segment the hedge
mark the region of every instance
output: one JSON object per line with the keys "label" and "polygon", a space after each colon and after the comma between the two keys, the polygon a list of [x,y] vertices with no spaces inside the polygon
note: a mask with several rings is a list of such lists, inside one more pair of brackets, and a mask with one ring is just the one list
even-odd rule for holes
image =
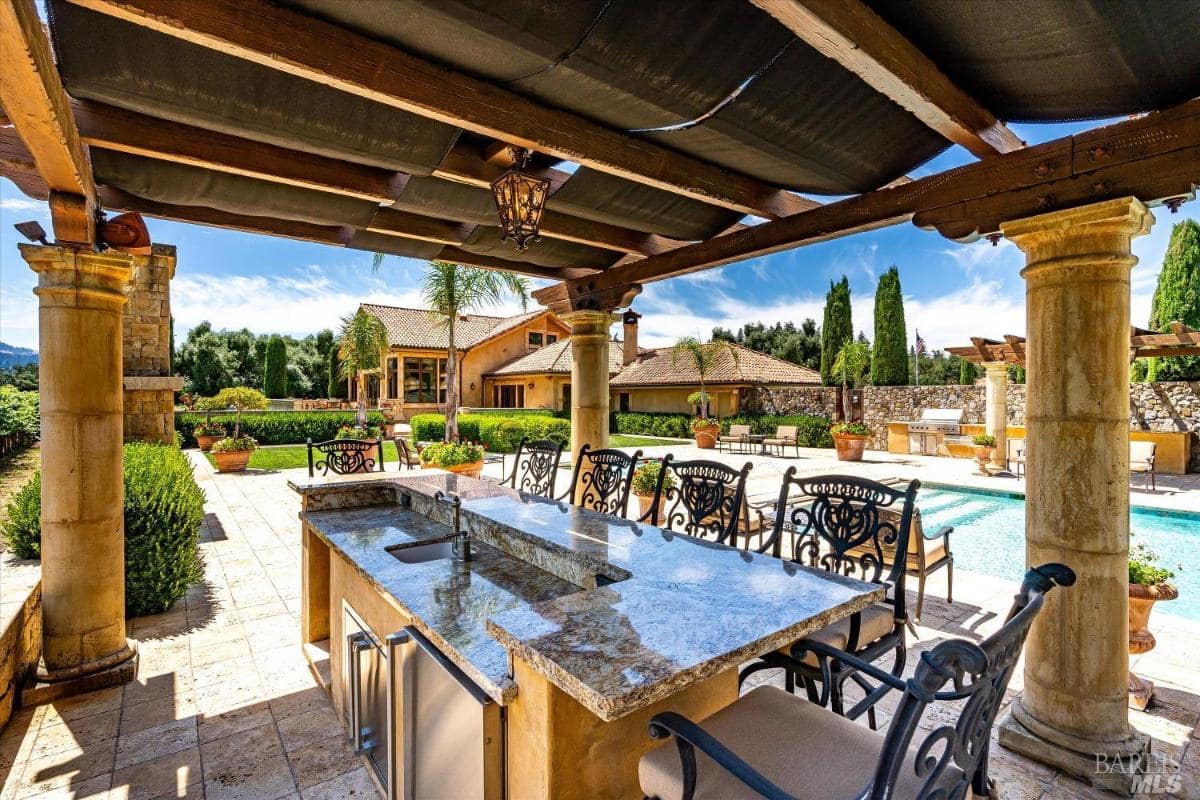
{"label": "hedge", "polygon": [[[514,451],[522,438],[535,439],[550,439],[564,445],[570,442],[571,426],[569,421],[552,416],[548,412],[541,414],[524,414],[506,415],[490,413],[481,414],[471,413],[458,415],[459,437],[469,441],[480,441],[490,452],[505,453]],[[445,435],[445,417],[441,414],[423,414],[412,417],[409,421],[414,439],[418,441],[442,441]]]}
{"label": "hedge", "polygon": [[646,435],[675,438],[692,438],[691,424],[692,416],[688,414],[674,413],[630,412],[616,412],[611,415],[610,430],[621,434]]}
{"label": "hedge", "polygon": [[[831,422],[827,417],[811,415],[737,415],[721,419],[721,434],[728,434],[729,426],[735,424],[749,424],[754,434],[769,435],[774,434],[777,427],[783,425],[796,425],[799,444],[805,447],[833,447],[833,442],[829,432]],[[675,413],[617,412],[611,415],[610,430],[620,434],[645,435],[678,438],[691,438],[691,415]]]}
{"label": "hedge", "polygon": [[[188,458],[175,446],[143,443],[131,443],[124,446],[126,615],[140,616],[165,612],[204,574],[198,547],[198,536],[203,514],[204,494],[196,483]],[[40,558],[40,474],[35,474],[12,501],[3,533],[6,542],[18,558]]]}
{"label": "hedge", "polygon": [[[241,421],[241,432],[252,437],[260,444],[267,445],[284,444],[303,444],[309,437],[316,441],[326,441],[334,438],[342,426],[356,424],[356,413],[352,411],[265,411],[258,413],[243,413]],[[186,446],[196,446],[193,431],[196,425],[205,421],[206,414],[189,412],[176,414],[176,429],[183,437]],[[221,424],[232,435],[235,415],[229,413],[212,414],[213,422]],[[369,411],[368,425],[381,426],[386,422],[380,411]]]}

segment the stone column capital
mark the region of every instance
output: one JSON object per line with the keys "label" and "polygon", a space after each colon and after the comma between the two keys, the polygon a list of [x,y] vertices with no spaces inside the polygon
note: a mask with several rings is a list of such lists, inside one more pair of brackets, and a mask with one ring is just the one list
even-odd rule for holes
{"label": "stone column capital", "polygon": [[112,250],[102,252],[51,245],[34,245],[22,243],[18,245],[22,256],[39,278],[38,286],[33,290],[44,305],[86,308],[101,308],[118,309],[127,302],[126,288],[132,276],[133,256]]}
{"label": "stone column capital", "polygon": [[1027,278],[1031,272],[1054,271],[1087,265],[1116,264],[1132,267],[1138,260],[1128,253],[1130,239],[1148,233],[1156,218],[1136,197],[1125,197],[1002,223],[1001,232],[1027,255],[1027,265],[1021,274]]}
{"label": "stone column capital", "polygon": [[1008,370],[1009,364],[1004,361],[997,361],[995,362],[982,362],[981,365],[984,368],[986,376],[990,378],[1003,378],[1007,381]]}
{"label": "stone column capital", "polygon": [[570,328],[572,337],[601,335],[607,339],[609,327],[615,322],[620,320],[620,315],[615,314],[613,310],[576,310],[557,315],[559,319]]}

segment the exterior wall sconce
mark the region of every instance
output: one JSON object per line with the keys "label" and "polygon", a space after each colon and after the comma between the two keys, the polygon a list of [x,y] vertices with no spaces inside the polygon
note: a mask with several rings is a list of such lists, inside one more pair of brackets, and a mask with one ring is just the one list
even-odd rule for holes
{"label": "exterior wall sconce", "polygon": [[540,240],[539,227],[551,183],[549,179],[534,176],[521,171],[526,168],[531,152],[522,148],[510,148],[514,158],[513,166],[492,182],[491,186],[497,208],[503,240],[513,242],[518,252],[524,252],[530,244]]}

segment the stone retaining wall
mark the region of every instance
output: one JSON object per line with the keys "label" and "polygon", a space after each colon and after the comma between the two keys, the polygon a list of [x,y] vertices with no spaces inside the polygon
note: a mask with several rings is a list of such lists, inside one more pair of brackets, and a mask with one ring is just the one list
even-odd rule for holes
{"label": "stone retaining wall", "polygon": [[832,387],[780,387],[758,386],[740,390],[739,408],[742,413],[787,415],[810,414],[833,418],[837,400],[837,390]]}
{"label": "stone retaining wall", "polygon": [[25,678],[36,666],[41,653],[42,631],[40,565],[19,561],[19,566],[7,561],[0,565],[0,580],[5,584],[0,589],[0,731],[4,728],[14,709]]}

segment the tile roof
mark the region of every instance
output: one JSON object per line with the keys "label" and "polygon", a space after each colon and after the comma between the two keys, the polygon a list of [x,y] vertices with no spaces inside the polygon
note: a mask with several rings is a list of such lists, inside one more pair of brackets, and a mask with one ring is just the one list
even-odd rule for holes
{"label": "tile roof", "polygon": [[[721,351],[705,382],[710,385],[731,384],[785,384],[820,385],[820,376],[816,371],[736,345]],[[693,365],[682,358],[673,364],[671,348],[659,348],[642,354],[636,362],[622,368],[611,382],[611,386],[682,385],[699,384],[699,376]]]}
{"label": "tile roof", "polygon": [[[573,362],[569,339],[564,339],[517,358],[489,373],[490,376],[538,374],[571,374]],[[610,375],[614,375],[621,369],[623,357],[622,344],[620,340],[615,340],[610,343],[609,352]]]}
{"label": "tile roof", "polygon": [[[359,308],[381,319],[386,329],[390,346],[438,349],[448,349],[448,337],[446,327],[426,309],[403,308],[376,304],[362,303]],[[548,312],[544,308],[511,317],[499,317],[473,314],[461,315],[456,327],[456,346],[460,349],[467,349]]]}

